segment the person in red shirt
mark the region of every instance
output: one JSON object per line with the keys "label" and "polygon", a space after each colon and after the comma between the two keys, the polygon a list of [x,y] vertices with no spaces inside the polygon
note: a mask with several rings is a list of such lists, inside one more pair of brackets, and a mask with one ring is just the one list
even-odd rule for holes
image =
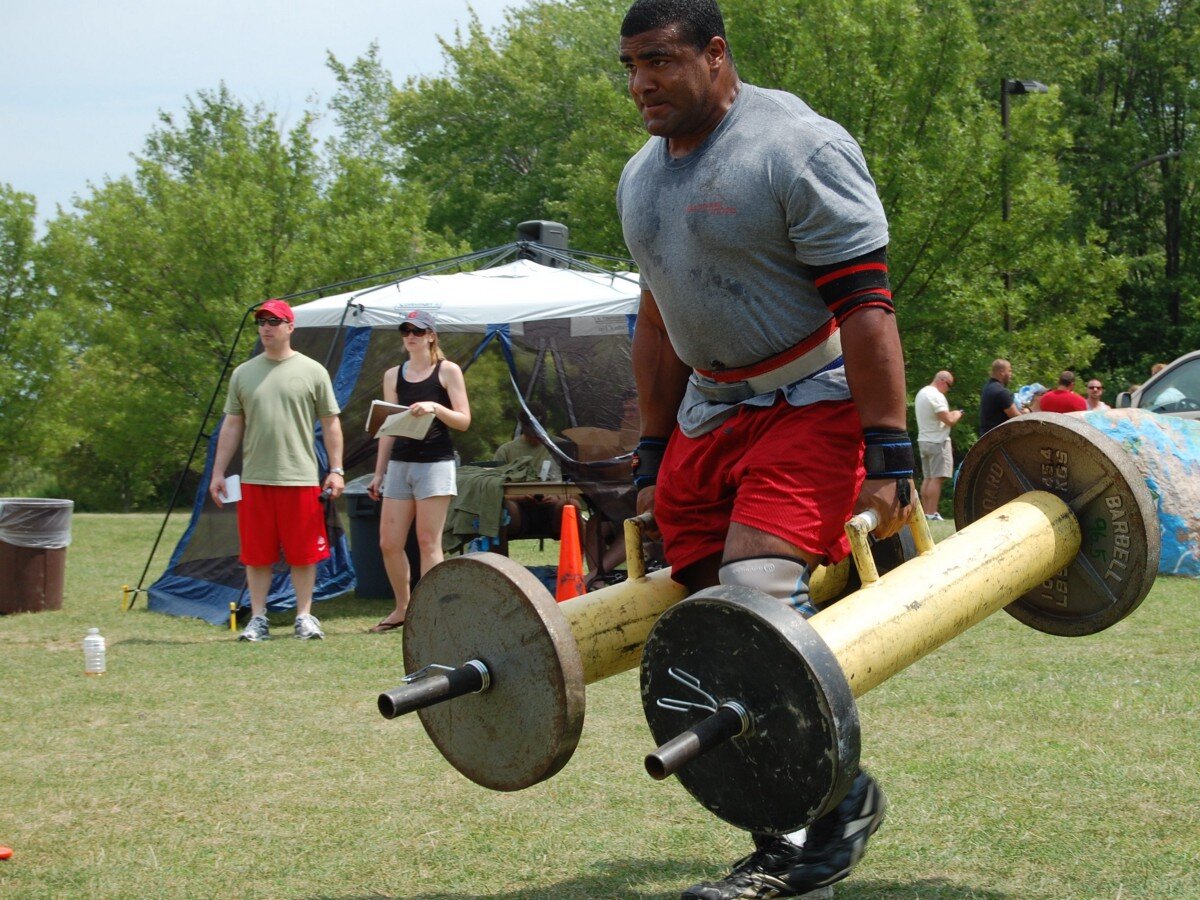
{"label": "person in red shirt", "polygon": [[1045,393],[1041,398],[1041,411],[1064,413],[1082,411],[1086,411],[1087,405],[1085,398],[1074,392],[1075,374],[1069,370],[1065,370],[1061,374],[1056,388]]}

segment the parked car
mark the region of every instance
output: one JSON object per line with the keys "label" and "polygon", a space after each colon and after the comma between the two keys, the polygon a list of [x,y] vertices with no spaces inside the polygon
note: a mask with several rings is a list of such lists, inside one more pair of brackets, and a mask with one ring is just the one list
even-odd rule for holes
{"label": "parked car", "polygon": [[1164,414],[1200,419],[1200,349],[1182,356],[1151,377],[1134,392],[1121,392],[1116,399],[1116,407],[1121,408],[1133,407]]}

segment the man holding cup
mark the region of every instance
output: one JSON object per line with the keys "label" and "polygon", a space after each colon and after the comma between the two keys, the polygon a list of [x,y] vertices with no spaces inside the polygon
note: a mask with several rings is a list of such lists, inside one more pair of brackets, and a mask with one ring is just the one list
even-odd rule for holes
{"label": "man holding cup", "polygon": [[[225,472],[239,445],[243,449],[242,498],[237,509],[241,560],[246,567],[252,617],[238,640],[256,642],[270,638],[266,609],[275,564],[282,554],[289,566],[296,597],[295,637],[304,640],[325,637],[319,622],[311,612],[317,564],[330,555],[321,490],[335,500],[344,490],[343,443],[338,406],[326,368],[290,347],[296,319],[290,305],[275,298],[264,303],[254,314],[264,352],[235,368],[230,384],[209,490],[214,503],[221,508],[227,496]],[[320,419],[330,468],[322,484],[313,439],[313,422]]]}

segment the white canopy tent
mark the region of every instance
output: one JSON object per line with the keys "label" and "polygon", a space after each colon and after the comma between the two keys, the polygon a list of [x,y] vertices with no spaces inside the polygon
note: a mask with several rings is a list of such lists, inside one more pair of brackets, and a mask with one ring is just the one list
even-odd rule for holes
{"label": "white canopy tent", "polygon": [[297,328],[322,327],[398,327],[405,312],[415,309],[430,310],[436,319],[439,332],[482,332],[490,325],[508,323],[513,334],[521,334],[526,322],[554,320],[569,320],[572,337],[626,332],[628,316],[636,314],[640,295],[638,275],[628,272],[608,273],[551,267],[529,260],[521,260],[476,271],[447,274],[418,275],[399,282],[329,296],[295,307]]}
{"label": "white canopy tent", "polygon": [[[395,333],[406,312],[420,308],[434,314],[444,350],[467,368],[489,346],[500,347],[521,403],[541,392],[549,409],[557,401],[566,406],[567,424],[615,428],[620,415],[622,392],[633,386],[629,350],[640,297],[639,276],[627,271],[608,272],[580,260],[572,251],[520,243],[433,264],[430,274],[408,273],[383,285],[355,289],[303,303],[302,295],[288,296],[297,317],[293,345],[329,367],[342,411],[342,429],[346,439],[344,463],[350,475],[373,466],[373,443],[363,431],[370,400],[378,395],[382,369],[399,361],[402,348]],[[244,576],[237,561],[237,536],[230,510],[216,510],[206,495],[218,428],[201,427],[196,446],[208,432],[208,451],[193,505],[192,520],[163,575],[149,588],[149,608],[171,614],[197,616],[218,625],[228,620],[230,603],[245,607]],[[335,555],[318,567],[316,600],[327,599],[354,587],[354,574],[344,536],[333,540]],[[294,597],[287,574],[282,571],[271,588],[270,609],[289,609]],[[593,457],[577,462],[582,475],[596,480],[606,476]],[[206,427],[232,359],[232,349],[204,422]],[[513,256],[527,252],[535,246],[544,262]],[[448,271],[471,264],[483,266],[472,271]],[[324,466],[324,444],[318,439],[317,452]],[[597,485],[596,495],[603,500],[605,492]],[[628,475],[621,480],[622,489],[628,489]]]}

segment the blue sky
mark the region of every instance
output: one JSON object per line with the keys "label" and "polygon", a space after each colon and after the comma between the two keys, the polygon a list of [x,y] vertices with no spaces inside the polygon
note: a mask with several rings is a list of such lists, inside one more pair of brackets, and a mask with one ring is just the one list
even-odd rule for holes
{"label": "blue sky", "polygon": [[[436,36],[452,37],[456,26],[469,21],[468,0],[208,0],[204,3],[157,0],[0,0],[0,181],[38,198],[38,219],[52,218],[57,204],[68,208],[73,195],[87,195],[89,186],[132,172],[130,154],[140,152],[160,110],[179,111],[187,95],[225,83],[234,95],[248,103],[261,103],[279,115],[285,126],[295,123],[313,96],[326,102],[336,87],[325,65],[327,49],[348,64],[378,40],[381,60],[398,84],[409,75],[438,73],[444,65]],[[470,4],[489,31],[503,25],[506,10],[526,4],[527,0],[471,0]]]}

